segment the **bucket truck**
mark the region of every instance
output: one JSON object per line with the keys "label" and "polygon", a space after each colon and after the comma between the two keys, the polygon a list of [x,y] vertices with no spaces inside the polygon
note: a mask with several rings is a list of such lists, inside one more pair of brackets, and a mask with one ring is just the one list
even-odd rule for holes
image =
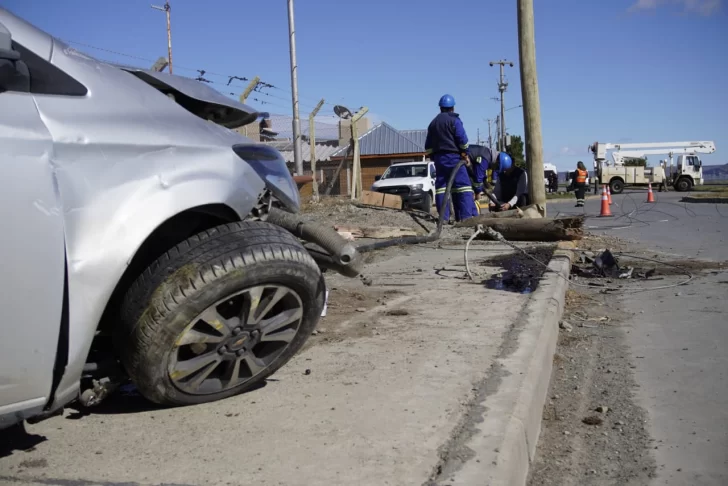
{"label": "bucket truck", "polygon": [[[715,145],[713,141],[690,141],[686,142],[642,143],[610,143],[596,142],[588,147],[594,158],[595,184],[608,184],[612,194],[620,194],[626,185],[645,186],[650,183],[666,190],[668,185],[680,192],[689,191],[694,185],[703,185],[702,162],[697,154],[709,154],[715,152]],[[669,157],[661,161],[659,167],[626,166],[624,161],[663,153]],[[607,150],[612,150],[612,164],[607,159]]]}

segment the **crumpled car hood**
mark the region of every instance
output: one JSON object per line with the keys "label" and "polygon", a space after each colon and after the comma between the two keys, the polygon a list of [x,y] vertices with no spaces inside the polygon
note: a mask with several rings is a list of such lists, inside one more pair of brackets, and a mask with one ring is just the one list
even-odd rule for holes
{"label": "crumpled car hood", "polygon": [[260,114],[254,108],[229,98],[199,81],[181,76],[129,66],[115,64],[115,66],[136,76],[151,86],[168,95],[172,95],[179,104],[192,113],[200,117],[230,129],[234,129],[254,122]]}

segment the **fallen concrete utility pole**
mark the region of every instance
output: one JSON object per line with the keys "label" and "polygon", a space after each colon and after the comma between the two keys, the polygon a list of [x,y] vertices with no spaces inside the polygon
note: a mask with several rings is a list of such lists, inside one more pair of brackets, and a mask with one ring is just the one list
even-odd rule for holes
{"label": "fallen concrete utility pole", "polygon": [[480,225],[491,228],[502,234],[504,238],[510,241],[539,241],[546,242],[579,240],[583,238],[583,227],[584,217],[582,216],[554,219],[549,218],[537,219],[509,219],[493,218],[485,215],[470,218],[455,225],[455,227],[476,227]]}

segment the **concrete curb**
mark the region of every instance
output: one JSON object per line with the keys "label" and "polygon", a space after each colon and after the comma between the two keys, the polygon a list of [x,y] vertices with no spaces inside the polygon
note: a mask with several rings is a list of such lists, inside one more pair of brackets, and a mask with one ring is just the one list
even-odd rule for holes
{"label": "concrete curb", "polygon": [[704,203],[723,204],[728,203],[728,197],[722,197],[702,198],[686,196],[681,199],[681,202],[692,203]]}
{"label": "concrete curb", "polygon": [[495,392],[487,397],[481,405],[488,411],[483,414],[483,422],[477,425],[478,433],[468,441],[467,447],[473,454],[458,470],[449,475],[447,485],[472,485],[477,484],[505,486],[526,485],[530,465],[534,458],[541,428],[542,412],[547,395],[559,330],[559,321],[563,313],[570,269],[574,256],[575,245],[570,242],[561,242],[548,266],[551,271],[546,273],[539,287],[532,295],[525,307],[514,351],[499,359],[496,366],[503,377]]}

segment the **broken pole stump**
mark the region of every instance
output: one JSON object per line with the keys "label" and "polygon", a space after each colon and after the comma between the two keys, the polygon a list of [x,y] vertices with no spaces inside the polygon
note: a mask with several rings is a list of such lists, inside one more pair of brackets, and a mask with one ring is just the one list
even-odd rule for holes
{"label": "broken pole stump", "polygon": [[583,239],[584,234],[583,229],[584,217],[580,216],[554,219],[550,218],[536,219],[502,219],[487,217],[487,215],[473,217],[456,224],[455,227],[476,227],[480,225],[489,227],[502,234],[504,238],[510,241],[541,241],[545,242],[558,241],[571,241]]}

